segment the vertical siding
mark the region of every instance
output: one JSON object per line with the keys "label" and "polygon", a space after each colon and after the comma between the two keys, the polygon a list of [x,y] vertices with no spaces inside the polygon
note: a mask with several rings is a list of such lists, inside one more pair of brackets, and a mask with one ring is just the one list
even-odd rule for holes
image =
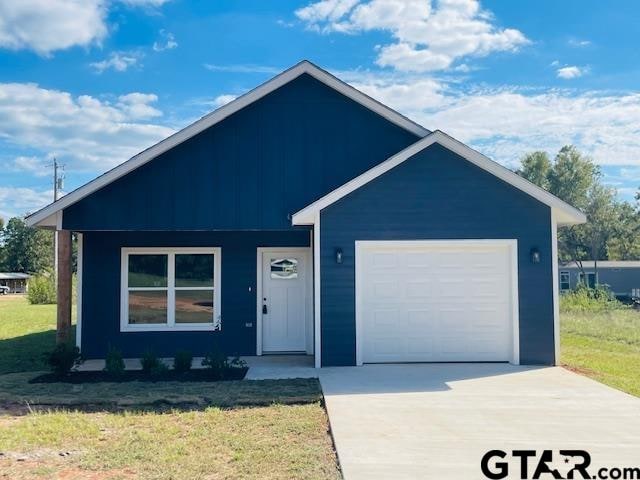
{"label": "vertical siding", "polygon": [[[221,347],[229,354],[254,355],[256,346],[256,249],[260,246],[282,246],[293,247],[310,246],[310,232],[306,230],[292,231],[252,232],[85,232],[83,240],[84,259],[83,272],[82,353],[88,358],[103,358],[110,345],[119,348],[125,356],[134,357],[139,356],[148,348],[152,348],[158,355],[171,356],[179,349],[188,349],[195,355],[203,355],[211,349],[214,337],[218,339]],[[222,262],[221,269],[222,295],[221,300],[222,332],[120,332],[120,248],[137,246],[152,247],[221,247]]]}
{"label": "vertical siding", "polygon": [[212,127],[66,209],[64,213],[64,228],[78,231],[95,230],[235,230],[248,229],[287,230],[292,228],[288,216],[416,141],[417,137],[305,74]]}
{"label": "vertical siding", "polygon": [[[322,211],[321,226],[322,365],[355,365],[355,240],[481,239],[518,239],[518,249],[520,328],[520,356],[522,364],[554,364],[554,350],[550,208],[475,166],[436,143],[407,161]],[[541,251],[541,264],[531,264],[528,253],[533,246]],[[333,257],[336,247],[343,249],[343,264],[336,264]]]}

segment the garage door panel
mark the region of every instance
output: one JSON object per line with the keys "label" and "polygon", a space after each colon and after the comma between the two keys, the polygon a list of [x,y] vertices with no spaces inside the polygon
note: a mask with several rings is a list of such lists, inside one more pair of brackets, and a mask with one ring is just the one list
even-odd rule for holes
{"label": "garage door panel", "polygon": [[451,244],[445,248],[426,242],[403,249],[402,242],[387,242],[379,250],[368,248],[361,252],[358,286],[360,293],[362,358],[364,362],[445,361],[508,361],[511,357],[512,332],[511,309],[511,264],[510,249],[504,245],[471,246]]}

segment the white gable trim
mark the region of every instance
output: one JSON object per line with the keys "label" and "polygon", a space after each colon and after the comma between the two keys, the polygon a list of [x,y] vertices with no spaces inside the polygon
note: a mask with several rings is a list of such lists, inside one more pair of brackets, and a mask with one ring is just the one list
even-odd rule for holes
{"label": "white gable trim", "polygon": [[341,186],[293,215],[292,220],[292,225],[313,225],[318,212],[400,164],[436,142],[474,164],[533,197],[552,208],[558,224],[564,225],[586,223],[586,216],[580,211],[550,193],[446,134],[440,131],[436,130],[383,162]]}
{"label": "white gable trim", "polygon": [[52,226],[44,221],[54,213],[67,207],[150,161],[165,152],[216,124],[238,111],[253,103],[305,73],[310,75],[321,82],[399,126],[421,137],[428,135],[430,131],[344,82],[313,64],[305,60],[238,98],[138,154],[116,167],[26,218],[28,226]]}

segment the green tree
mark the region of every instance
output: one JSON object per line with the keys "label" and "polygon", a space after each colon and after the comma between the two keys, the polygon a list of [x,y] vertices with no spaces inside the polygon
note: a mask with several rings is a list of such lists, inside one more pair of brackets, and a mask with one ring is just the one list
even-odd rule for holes
{"label": "green tree", "polygon": [[53,269],[53,232],[35,229],[27,226],[23,219],[16,217],[10,219],[2,231],[2,270],[20,272],[37,273]]}
{"label": "green tree", "polygon": [[599,182],[601,176],[599,169],[589,157],[583,156],[572,144],[561,148],[555,159],[552,169],[549,172],[549,191],[571,205],[584,211],[587,208],[589,193],[595,184]]}
{"label": "green tree", "polygon": [[547,190],[549,189],[549,177],[552,166],[549,156],[545,151],[535,151],[525,155],[521,161],[521,168],[517,173],[533,183]]}
{"label": "green tree", "polygon": [[640,210],[628,202],[621,202],[616,205],[616,214],[617,218],[615,234],[609,243],[607,254],[608,259],[615,260],[633,260],[640,259]]}

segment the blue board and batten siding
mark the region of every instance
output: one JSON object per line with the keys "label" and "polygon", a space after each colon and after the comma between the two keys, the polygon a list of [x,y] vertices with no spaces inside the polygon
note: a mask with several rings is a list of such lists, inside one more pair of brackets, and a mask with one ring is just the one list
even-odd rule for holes
{"label": "blue board and batten siding", "polygon": [[[441,146],[435,144],[323,210],[320,220],[322,324],[322,365],[355,365],[355,240],[487,239],[518,239],[520,361],[524,364],[553,364],[555,360],[554,345],[554,321],[552,287],[551,213],[550,208]],[[530,250],[534,246],[541,252],[541,263],[531,264]],[[343,264],[337,264],[334,258],[336,248],[343,249]]]}
{"label": "blue board and batten siding", "polygon": [[[203,355],[212,349],[215,337],[218,346],[229,354],[256,355],[256,305],[257,247],[305,247],[310,245],[311,232],[307,230],[294,231],[250,232],[88,232],[83,235],[83,285],[81,350],[86,358],[104,358],[109,346],[120,349],[125,357],[138,357],[148,348],[162,356],[173,356],[177,350],[186,349],[199,356]],[[122,247],[221,247],[221,302],[222,330],[214,332],[198,331],[138,332],[120,332],[120,260]]]}
{"label": "blue board and batten siding", "polygon": [[292,230],[290,215],[418,140],[416,136],[305,74],[238,112],[66,209],[63,216],[63,228],[76,231],[97,230]]}
{"label": "blue board and batten siding", "polygon": [[[309,246],[309,229],[291,226],[290,215],[415,141],[415,136],[309,76],[304,75],[64,210],[63,228],[84,233],[82,351],[89,358],[103,357],[109,345],[119,348],[127,356],[137,356],[151,346],[159,355],[173,355],[178,348],[187,348],[197,355],[205,353],[211,346],[211,339],[217,336],[228,353],[255,354],[256,337],[255,324],[256,247],[261,246]],[[120,333],[120,248],[135,246],[179,247],[184,246],[222,247],[222,331],[218,333],[196,332]]]}

